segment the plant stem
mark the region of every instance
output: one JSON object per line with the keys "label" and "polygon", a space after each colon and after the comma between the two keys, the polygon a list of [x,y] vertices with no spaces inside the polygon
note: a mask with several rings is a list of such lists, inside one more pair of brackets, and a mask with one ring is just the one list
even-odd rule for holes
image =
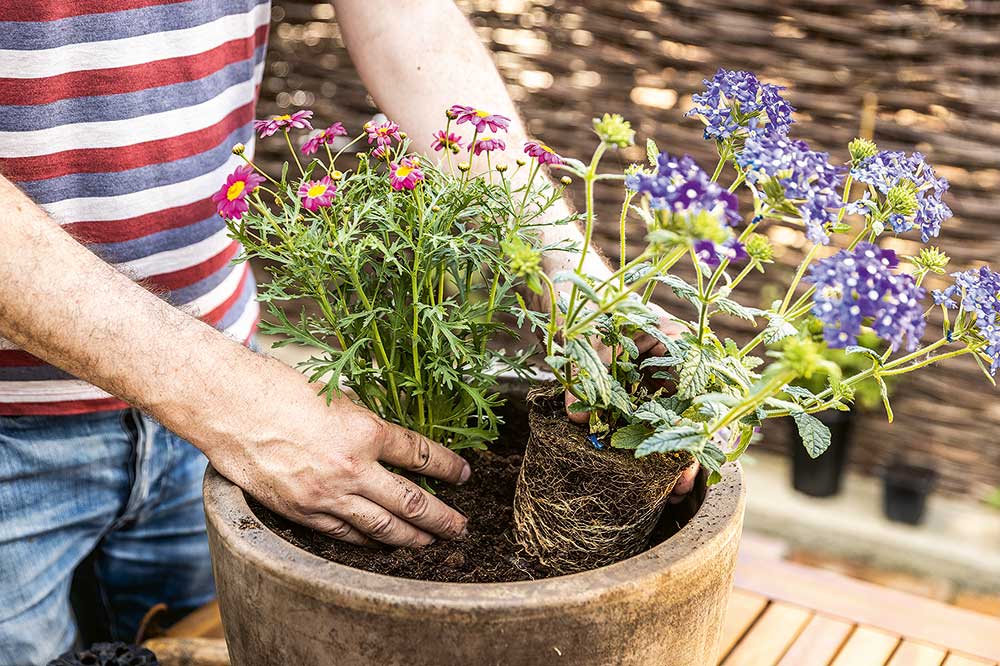
{"label": "plant stem", "polygon": [[300,174],[304,175],[304,171],[295,149],[290,139],[290,135],[287,129],[284,129],[283,131],[285,139],[294,160],[300,172]]}

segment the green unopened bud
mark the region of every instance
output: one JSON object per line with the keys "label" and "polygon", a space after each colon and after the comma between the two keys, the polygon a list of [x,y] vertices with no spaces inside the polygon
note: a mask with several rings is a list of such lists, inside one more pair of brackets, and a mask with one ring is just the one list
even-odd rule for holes
{"label": "green unopened bud", "polygon": [[626,167],[624,171],[624,175],[628,176],[637,174],[642,172],[643,168],[643,165],[638,163],[631,163]]}
{"label": "green unopened bud", "polygon": [[593,128],[604,144],[610,147],[623,148],[634,144],[635,131],[631,128],[631,124],[618,114],[609,114],[605,113],[602,118],[593,120]]}
{"label": "green unopened bud", "polygon": [[533,277],[537,278],[541,265],[541,254],[530,245],[521,239],[515,238],[501,242],[501,249],[508,258],[510,270],[519,277],[527,279]]}
{"label": "green unopened bud", "polygon": [[701,211],[696,214],[680,213],[673,215],[672,228],[682,227],[686,220],[691,238],[701,240],[709,240],[715,243],[720,244],[730,239],[731,234],[728,227],[724,226],[716,215],[707,211]]}
{"label": "green unopened bud", "polygon": [[782,361],[785,366],[794,372],[797,376],[808,379],[819,369],[820,364],[823,360],[822,353],[824,344],[809,338],[796,337],[787,338],[782,354]]}
{"label": "green unopened bud", "polygon": [[901,215],[908,218],[916,214],[919,207],[917,196],[918,186],[911,181],[905,180],[889,189],[886,195],[886,199],[889,206],[890,212]]}
{"label": "green unopened bud", "polygon": [[237,155],[243,155],[245,151],[245,145],[241,143],[236,143],[232,148],[232,154]]}
{"label": "green unopened bud", "polygon": [[868,159],[874,156],[878,153],[878,147],[873,141],[863,138],[856,138],[850,142],[848,147],[851,156],[852,164],[856,166]]}
{"label": "green unopened bud", "polygon": [[403,140],[407,138],[408,136],[406,132],[402,132],[402,130],[399,134],[400,139]]}
{"label": "green unopened bud", "polygon": [[519,158],[514,161],[518,165],[516,166],[522,167],[526,165],[526,160],[522,158]]}
{"label": "green unopened bud", "polygon": [[436,213],[441,211],[441,207],[439,205],[435,204],[431,206],[431,211]]}
{"label": "green unopened bud", "polygon": [[367,153],[363,152],[359,152],[355,155],[359,162],[363,162],[367,160],[369,158],[368,157]]}
{"label": "green unopened bud", "polygon": [[922,248],[919,253],[915,256],[908,257],[909,261],[919,269],[944,275],[946,266],[950,262],[950,258],[937,247],[930,246]]}
{"label": "green unopened bud", "polygon": [[333,181],[339,181],[343,179],[344,175],[341,171],[337,170],[333,170],[330,174],[330,176]]}
{"label": "green unopened bud", "polygon": [[506,164],[497,164],[495,168],[499,173],[503,173],[507,171],[508,167]]}
{"label": "green unopened bud", "polygon": [[745,249],[748,255],[754,260],[761,263],[769,263],[773,260],[774,252],[773,247],[767,237],[758,233],[752,233],[746,240],[745,245]]}
{"label": "green unopened bud", "polygon": [[572,183],[572,179],[568,176],[564,176],[560,178],[560,183],[566,186],[570,185]]}
{"label": "green unopened bud", "polygon": [[457,166],[458,170],[462,172],[466,172],[470,170],[472,165],[468,162],[460,162]]}
{"label": "green unopened bud", "polygon": [[351,208],[345,205],[342,209],[342,214],[346,216],[350,214],[351,212]]}

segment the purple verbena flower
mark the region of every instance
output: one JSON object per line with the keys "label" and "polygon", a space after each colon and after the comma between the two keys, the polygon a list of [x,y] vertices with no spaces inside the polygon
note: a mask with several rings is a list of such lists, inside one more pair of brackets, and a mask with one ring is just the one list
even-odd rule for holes
{"label": "purple verbena flower", "polygon": [[813,313],[823,324],[825,339],[830,347],[841,348],[855,344],[863,324],[866,320],[877,335],[889,343],[893,350],[905,347],[909,352],[916,348],[925,328],[921,302],[925,290],[917,285],[912,275],[894,273],[899,263],[895,252],[869,243],[860,243],[853,251],[843,250],[816,263],[806,280],[816,285]]}
{"label": "purple verbena flower", "polygon": [[[922,242],[928,242],[930,238],[938,236],[942,223],[952,216],[952,210],[941,200],[950,187],[946,178],[938,178],[921,153],[916,152],[908,156],[902,151],[881,151],[852,169],[851,173],[856,180],[870,185],[884,195],[892,188],[908,180],[917,186],[917,211],[912,217],[894,213],[887,220],[895,232],[902,233],[916,227],[920,228]],[[864,213],[869,209],[865,203],[870,197],[866,192],[865,198],[851,205],[851,212]]]}
{"label": "purple verbena flower", "polygon": [[828,153],[812,151],[805,142],[791,139],[781,134],[748,136],[742,151],[737,156],[738,164],[747,171],[747,180],[753,184],[765,178],[774,178],[781,185],[786,199],[795,206],[804,222],[808,239],[815,244],[829,244],[828,227],[837,220],[842,203],[842,195],[837,191],[842,185],[844,176],[843,169],[830,164]]}
{"label": "purple verbena flower", "polygon": [[952,274],[955,279],[953,284],[943,290],[933,291],[934,302],[956,310],[960,303],[965,312],[975,315],[975,327],[986,343],[984,351],[991,359],[991,372],[995,373],[1000,367],[1000,275],[986,266]]}
{"label": "purple verbena flower", "polygon": [[626,188],[650,196],[650,208],[657,210],[666,210],[676,213],[688,212],[693,213],[704,211],[719,214],[726,223],[734,225],[740,221],[737,197],[712,181],[690,156],[676,158],[667,153],[661,153],[657,159],[657,170],[655,174],[636,173],[626,177]]}
{"label": "purple verbena flower", "polygon": [[704,135],[706,139],[725,139],[744,133],[751,135],[762,133],[785,133],[793,121],[792,116],[795,109],[779,94],[783,87],[760,82],[751,72],[719,69],[713,79],[704,81],[706,88],[705,92],[693,95],[694,108],[687,112],[686,116],[699,116],[706,125]]}
{"label": "purple verbena flower", "polygon": [[699,260],[711,268],[717,268],[724,258],[731,263],[744,260],[748,258],[744,245],[735,238],[731,238],[721,244],[717,244],[709,240],[700,240],[695,242],[694,247],[695,254]]}

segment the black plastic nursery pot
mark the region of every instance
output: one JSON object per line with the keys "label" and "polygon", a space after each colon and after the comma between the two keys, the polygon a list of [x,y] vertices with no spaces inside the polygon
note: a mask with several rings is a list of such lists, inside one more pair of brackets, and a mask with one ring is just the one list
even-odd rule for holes
{"label": "black plastic nursery pot", "polygon": [[919,525],[925,516],[927,496],[932,492],[938,477],[936,470],[926,467],[898,462],[888,464],[883,473],[883,510],[886,517],[891,521],[914,525]]}
{"label": "black plastic nursery pot", "polygon": [[817,458],[811,458],[805,448],[793,420],[787,419],[791,433],[790,442],[792,458],[792,483],[795,490],[804,494],[815,497],[830,497],[839,493],[852,442],[855,417],[854,412],[846,412],[831,410],[816,415],[819,420],[830,429],[831,439],[829,448]]}
{"label": "black plastic nursery pot", "polygon": [[[213,470],[207,471],[204,493],[210,544],[223,624],[233,666],[374,666],[430,666],[459,665],[548,666],[559,662],[576,666],[704,666],[715,663],[733,578],[742,525],[746,489],[739,464],[724,465],[722,482],[706,488],[704,472],[689,499],[688,521],[668,538],[629,558],[595,569],[542,579],[502,583],[433,582],[378,574],[336,563],[304,551],[269,529],[251,509],[242,490]],[[523,401],[523,392],[509,399]]]}

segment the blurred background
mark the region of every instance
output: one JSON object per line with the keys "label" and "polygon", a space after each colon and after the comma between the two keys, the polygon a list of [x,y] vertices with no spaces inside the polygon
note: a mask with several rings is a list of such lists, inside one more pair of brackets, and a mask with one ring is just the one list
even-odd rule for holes
{"label": "blurred background", "polygon": [[[589,119],[606,112],[620,113],[633,122],[640,138],[653,137],[662,150],[693,154],[706,167],[715,165],[714,145],[702,140],[700,122],[682,117],[702,83],[720,67],[751,70],[765,81],[788,86],[787,96],[799,112],[791,134],[845,162],[847,141],[863,132],[872,136],[882,149],[920,150],[951,183],[949,202],[955,213],[935,243],[952,257],[951,271],[974,267],[978,259],[1000,265],[1000,2],[988,0],[926,0],[911,2],[816,0],[680,0],[458,0],[496,61],[532,132],[563,155],[588,156],[594,145]],[[897,422],[889,425],[879,404],[860,409],[853,420],[830,423],[838,441],[816,464],[794,456],[790,430],[773,423],[748,465],[751,498],[746,525],[774,552],[1000,615],[1000,400],[972,359],[963,358],[898,382],[892,397]],[[353,132],[378,111],[350,63],[330,4],[275,0],[268,58],[258,117],[306,106],[315,110],[318,127],[339,119]],[[767,230],[778,251],[772,281],[793,270],[806,242],[797,230],[774,224]],[[613,249],[620,192],[613,187],[600,191],[599,243]],[[765,305],[775,297],[767,283],[747,281],[747,301]],[[903,256],[917,253],[919,237],[885,237],[884,242]],[[643,146],[619,152],[621,165],[645,159]],[[263,143],[262,161],[284,159],[280,144]],[[734,319],[731,335],[747,334]]]}

